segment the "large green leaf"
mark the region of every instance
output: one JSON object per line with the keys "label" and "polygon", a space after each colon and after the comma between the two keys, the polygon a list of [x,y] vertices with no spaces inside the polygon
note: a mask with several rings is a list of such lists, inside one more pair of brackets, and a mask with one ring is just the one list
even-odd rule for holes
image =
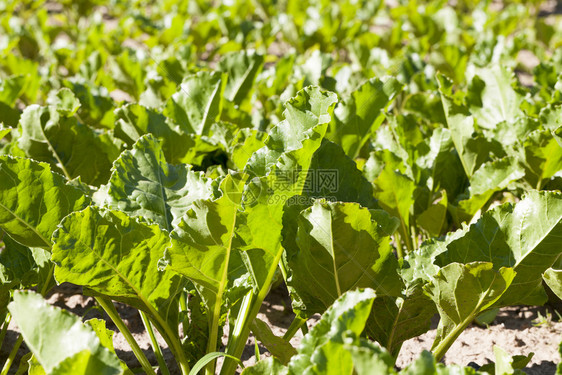
{"label": "large green leaf", "polygon": [[424,287],[426,291],[436,305],[441,317],[436,338],[432,348],[439,359],[462,332],[479,314],[494,305],[510,286],[515,276],[515,271],[511,268],[502,267],[497,271],[493,269],[493,264],[488,262],[473,262],[465,264],[452,263],[442,268],[434,278],[432,282]]}
{"label": "large green leaf", "polygon": [[333,203],[317,201],[313,206],[294,216],[284,218],[285,225],[283,233],[288,269],[288,286],[298,294],[298,303],[293,303],[293,308],[299,310],[302,315],[310,316],[315,313],[322,313],[340,296],[347,291],[359,287],[368,287],[377,291],[377,295],[386,296],[398,296],[402,287],[397,272],[398,264],[390,244],[390,237],[382,228],[399,225],[391,216],[376,215],[355,203]]}
{"label": "large green leaf", "polygon": [[[264,176],[252,179],[245,192],[244,201],[246,205],[239,232],[247,247],[243,254],[257,288],[269,287],[266,281],[272,278],[282,255],[281,238],[283,207],[286,201],[293,196],[302,194],[305,188],[306,179],[315,153],[321,145],[333,108],[337,99],[336,94],[324,92],[316,87],[308,87],[298,92],[297,96],[285,102],[286,109],[284,113],[286,119],[273,128],[265,142],[265,146],[254,153],[244,169],[252,176]],[[267,227],[262,226],[264,222],[268,223]]]}
{"label": "large green leaf", "polygon": [[[283,207],[288,199],[303,192],[304,184],[314,152],[320,147],[324,135],[336,100],[336,94],[323,92],[318,87],[308,87],[298,92],[296,97],[286,102],[285,120],[272,129],[263,148],[255,152],[244,169],[254,179],[245,187],[243,200],[244,212],[239,214],[237,233],[244,250],[241,255],[250,274],[256,294],[255,301],[261,303],[269,291],[283,253],[281,238]],[[236,356],[241,356],[243,346],[235,344],[227,348],[227,353]],[[247,321],[238,337],[245,339],[249,334],[250,327]],[[223,370],[229,371],[232,365],[227,362]],[[257,314],[258,310],[252,305],[252,314]]]}
{"label": "large green leaf", "polygon": [[39,247],[49,250],[51,246],[51,236],[57,226],[63,218],[74,211],[80,210],[88,204],[87,198],[77,189],[65,184],[65,179],[57,173],[53,173],[49,165],[26,159],[0,156],[0,227],[10,236],[21,244],[31,247]]}
{"label": "large green leaf", "polygon": [[380,125],[384,119],[384,115],[383,111],[399,92],[402,88],[401,83],[394,78],[388,77],[382,79],[374,78],[366,82],[355,91],[342,103],[338,105],[334,111],[334,116],[327,134],[327,138],[336,143],[341,145],[347,155],[352,158],[357,157],[362,147],[368,139]]}
{"label": "large green leaf", "polygon": [[497,124],[504,121],[510,123],[514,122],[516,118],[521,112],[519,106],[523,98],[514,89],[511,85],[515,75],[505,67],[498,65],[477,69],[474,77],[469,88],[469,110],[474,116],[479,126],[486,129],[491,129],[495,128]]}
{"label": "large green leaf", "polygon": [[422,179],[431,193],[434,193],[440,189],[444,189],[449,199],[453,199],[463,188],[466,177],[461,163],[458,154],[455,152],[450,130],[446,128],[437,128],[433,132],[430,138],[423,141],[417,148],[414,161],[415,165],[422,169]]}
{"label": "large green leaf", "polygon": [[13,107],[17,99],[22,93],[25,88],[27,77],[24,75],[13,75],[0,80],[0,102],[4,103],[10,107]]}
{"label": "large green leaf", "polygon": [[550,267],[543,275],[543,279],[550,289],[560,298],[562,298],[562,270],[557,270]]}
{"label": "large green leaf", "polygon": [[190,134],[204,135],[208,135],[211,125],[218,120],[222,109],[222,98],[225,87],[226,79],[225,75],[217,72],[206,72],[202,71],[184,78],[184,79],[177,92],[168,100],[164,114],[175,121],[183,132]]}
{"label": "large green leaf", "polygon": [[404,290],[404,295],[398,298],[385,296],[377,298],[374,302],[370,317],[367,323],[366,331],[369,337],[374,339],[387,349],[392,356],[396,358],[404,341],[422,334],[426,332],[430,327],[431,319],[437,311],[432,301],[423,293],[420,282]]}
{"label": "large green leaf", "polygon": [[400,220],[400,224],[399,231],[402,238],[405,242],[408,250],[412,249],[410,237],[410,212],[415,200],[414,193],[416,189],[416,185],[414,181],[387,165],[379,175],[375,181],[375,196],[378,200],[380,206]]}
{"label": "large green leaf", "polygon": [[533,187],[540,189],[543,181],[551,177],[562,170],[562,147],[550,131],[536,131],[532,133],[523,142],[525,157],[525,163],[528,169],[526,178]]}
{"label": "large green leaf", "polygon": [[255,79],[262,69],[264,61],[264,57],[254,52],[242,51],[224,55],[219,62],[217,67],[220,71],[228,73],[228,78],[224,92],[225,98],[237,105],[241,105],[243,101],[248,99],[251,93]]}
{"label": "large green leaf", "polygon": [[531,191],[520,201],[514,205],[506,203],[487,212],[474,224],[446,245],[446,251],[437,256],[436,265],[443,266],[453,262],[465,263],[477,261],[492,262],[496,270],[502,267],[512,267],[517,274],[510,288],[498,303],[498,305],[508,305],[521,304],[540,305],[546,301],[546,295],[542,286],[542,275],[559,258],[562,241],[562,193],[542,192]]}
{"label": "large green leaf", "polygon": [[352,342],[354,346],[361,346],[359,336],[363,330],[370,313],[371,307],[376,296],[372,289],[363,290],[359,289],[355,291],[350,291],[342,295],[322,316],[320,320],[303,339],[299,348],[298,354],[292,357],[288,366],[289,374],[320,373],[327,374],[352,374],[354,367],[351,353],[343,343]]}
{"label": "large green leaf", "polygon": [[185,165],[174,166],[167,163],[165,159],[163,150],[159,143],[151,134],[140,137],[131,150],[124,151],[118,159],[113,163],[112,174],[107,187],[107,196],[106,201],[110,208],[121,210],[131,216],[141,217],[158,224],[164,229],[171,231],[179,222],[182,216],[186,213],[190,203],[197,199],[207,199],[212,197],[213,193],[212,181],[204,177],[201,172],[193,172],[189,166]]}
{"label": "large green leaf", "polygon": [[59,283],[68,282],[86,287],[95,294],[100,294],[129,304],[151,315],[161,332],[170,336],[177,336],[178,308],[178,296],[184,284],[180,277],[170,270],[159,271],[159,262],[169,244],[168,234],[155,225],[145,225],[121,212],[106,210],[90,206],[84,210],[67,216],[53,235],[54,245],[52,259],[55,264],[55,278]]}
{"label": "large green leaf", "polygon": [[310,163],[311,157],[320,145],[321,141],[325,134],[337,97],[334,93],[324,92],[317,87],[311,86],[298,92],[296,96],[285,103],[286,108],[284,112],[285,119],[278,124],[270,131],[269,136],[265,141],[265,146],[252,155],[245,168],[251,175],[264,176],[272,173],[272,167],[277,164],[277,170],[298,172],[302,170],[307,171]]}
{"label": "large green leaf", "polygon": [[23,336],[27,346],[47,373],[60,375],[67,374],[119,374],[123,373],[119,360],[114,352],[101,345],[100,340],[89,326],[83,324],[78,316],[73,315],[64,310],[50,305],[38,294],[31,292],[19,292],[14,293],[14,300],[9,304],[9,309]]}
{"label": "large green leaf", "polygon": [[77,122],[74,117],[65,117],[54,106],[46,107],[31,105],[26,108],[20,120],[21,137],[17,140],[18,147],[22,149],[28,157],[41,161],[47,162],[62,172],[69,180],[80,176],[83,182],[97,186],[106,182],[109,177],[113,156],[119,152],[119,148],[106,136],[101,136],[88,127]]}
{"label": "large green leaf", "polygon": [[21,283],[25,285],[28,281],[32,281],[34,272],[33,271],[36,265],[33,256],[33,254],[29,248],[18,243],[7,236],[3,236],[3,233],[0,232],[0,238],[2,241],[0,244],[3,248],[0,252],[0,284],[17,284]]}
{"label": "large green leaf", "polygon": [[481,166],[470,178],[469,197],[461,200],[453,204],[449,205],[449,211],[452,215],[455,222],[459,225],[463,222],[470,222],[474,216],[492,197],[494,193],[509,186],[509,184],[522,178],[525,174],[524,170],[518,161],[513,157],[504,157],[504,158],[484,163]]}
{"label": "large green leaf", "polygon": [[258,340],[267,348],[270,353],[286,365],[289,361],[291,357],[297,353],[295,349],[289,342],[282,337],[275,336],[268,324],[256,317],[252,323],[252,332],[256,338]]}
{"label": "large green leaf", "polygon": [[115,110],[116,121],[115,128],[115,135],[124,141],[128,146],[132,146],[142,135],[149,133],[153,134],[160,142],[167,161],[173,164],[177,164],[186,154],[190,147],[190,140],[189,136],[181,131],[179,125],[172,124],[165,116],[160,113],[139,104],[128,104]]}
{"label": "large green leaf", "polygon": [[523,177],[524,175],[524,170],[513,157],[504,157],[504,158],[491,162],[484,163],[470,178],[470,192],[471,196],[489,194],[495,191],[503,189],[510,183]]}
{"label": "large green leaf", "polygon": [[475,136],[475,128],[474,119],[466,107],[458,103],[451,97],[451,93],[452,82],[443,76],[439,76],[440,92],[447,124],[450,131],[452,140],[458,153],[466,174],[469,178],[473,174],[488,157],[489,149],[488,141],[479,135]]}
{"label": "large green leaf", "polygon": [[233,275],[238,275],[244,268],[236,247],[235,238],[236,221],[241,198],[244,180],[235,180],[229,174],[223,181],[221,185],[222,196],[215,201],[207,200],[196,200],[190,205],[187,213],[171,234],[171,246],[166,252],[167,268],[184,276],[191,280],[196,286],[208,308],[212,311],[216,308],[220,309],[226,291],[233,280]]}
{"label": "large green leaf", "polygon": [[324,198],[331,201],[354,202],[360,203],[362,206],[370,208],[378,208],[373,192],[373,186],[363,175],[358,169],[356,163],[348,156],[344,152],[340,146],[330,141],[324,140],[321,145],[314,154],[310,164],[308,173],[305,180],[302,195],[317,198]]}

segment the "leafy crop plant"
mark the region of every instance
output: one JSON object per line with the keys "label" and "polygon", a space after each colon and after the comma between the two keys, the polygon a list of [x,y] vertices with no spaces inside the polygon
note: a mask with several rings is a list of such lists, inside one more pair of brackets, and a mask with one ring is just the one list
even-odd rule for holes
{"label": "leafy crop plant", "polygon": [[[554,294],[562,299],[562,52],[562,24],[537,1],[505,2],[499,12],[491,2],[398,1],[394,4],[365,1],[229,1],[212,5],[202,1],[11,1],[0,1],[0,341],[7,352],[1,374],[235,374],[518,374],[532,359],[532,354],[513,357],[500,347],[493,348],[494,363],[475,368],[441,363],[454,341],[483,313],[488,321],[504,306],[544,305]],[[280,284],[286,285],[294,318],[282,338],[257,316],[269,293]],[[101,319],[80,316],[50,304],[49,296],[64,289],[64,284],[77,286],[94,301]],[[432,317],[440,317],[433,346],[401,370],[396,365],[403,343],[428,331]],[[136,313],[152,348],[145,349],[120,308],[125,304]],[[243,354],[251,335],[270,353],[248,366]],[[138,363],[124,360],[113,342],[114,328],[123,335]],[[539,60],[532,68],[519,60],[528,53]],[[8,332],[15,330],[15,342],[6,350]],[[300,329],[304,336],[299,346],[292,339]],[[310,318],[320,315],[318,323],[309,329]]]}

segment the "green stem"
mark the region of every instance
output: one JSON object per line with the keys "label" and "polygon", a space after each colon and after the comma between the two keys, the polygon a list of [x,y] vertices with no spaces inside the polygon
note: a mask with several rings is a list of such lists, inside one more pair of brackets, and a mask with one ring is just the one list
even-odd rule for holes
{"label": "green stem", "polygon": [[157,359],[161,373],[164,375],[170,375],[169,370],[165,361],[160,347],[156,339],[153,327],[145,313],[139,310],[139,313],[144,326],[149,335],[151,342],[152,347]]}
{"label": "green stem", "polygon": [[404,257],[404,253],[402,247],[401,239],[401,235],[397,232],[395,232],[396,234],[396,247],[398,258],[401,259]]}
{"label": "green stem", "polygon": [[[228,280],[228,271],[232,249],[234,234],[236,224],[237,210],[234,211],[232,227],[230,232],[231,234],[225,256],[224,263],[224,267],[216,297],[213,310],[210,316],[210,334],[207,349],[207,353],[211,353],[216,351],[218,331],[219,327],[223,294],[225,292]],[[206,367],[205,372],[206,375],[214,375],[215,373],[216,360],[212,360]]]}
{"label": "green stem", "polygon": [[44,298],[48,292],[51,288],[49,286],[53,277],[54,272],[54,268],[55,264],[52,262],[50,262],[49,276],[47,278],[40,291],[40,293]]}
{"label": "green stem", "polygon": [[0,375],[7,375],[13,363],[19,349],[23,341],[23,336],[20,334],[17,339],[3,367],[2,371]]}
{"label": "green stem", "polygon": [[129,344],[135,356],[138,360],[146,374],[151,375],[156,375],[152,367],[136,341],[133,337],[131,333],[123,321],[120,317],[116,309],[111,300],[103,297],[94,297],[98,303],[105,311],[119,330],[123,335]]}
{"label": "green stem", "polygon": [[301,318],[297,316],[293,320],[290,326],[285,334],[284,333],[283,339],[289,341],[296,333],[306,321],[306,319],[302,318]]}
{"label": "green stem", "polygon": [[401,216],[400,218],[401,225],[403,232],[403,239],[406,245],[408,253],[409,253],[413,250],[413,246],[411,242],[410,234],[408,229],[403,218]]}
{"label": "green stem", "polygon": [[[187,300],[189,296],[189,295],[184,289],[181,294],[179,298],[180,311],[184,312],[184,314],[187,314],[188,309]],[[187,315],[183,315],[183,317],[181,320],[183,336],[184,336],[187,331],[189,322],[188,321]]]}
{"label": "green stem", "polygon": [[0,349],[2,348],[3,342],[9,326],[11,319],[11,314],[9,313],[7,313],[6,317],[2,326],[2,330],[0,332]]}
{"label": "green stem", "polygon": [[446,336],[444,340],[440,342],[438,346],[433,350],[434,358],[435,356],[436,361],[440,361],[450,347],[458,337],[466,328],[471,323],[473,318],[466,319],[462,324],[457,326]]}
{"label": "green stem", "polygon": [[[260,288],[257,296],[253,293],[246,295],[248,301],[244,301],[237,319],[235,327],[236,336],[231,337],[226,352],[236,358],[240,358],[244,348],[250,332],[250,328],[251,324],[257,315],[263,302],[269,291],[283,252],[280,242],[275,252],[276,255],[272,262],[267,275],[263,284]],[[226,358],[220,373],[222,375],[229,375],[234,373],[238,364],[233,360]],[[244,307],[244,302],[247,302],[249,309],[248,314]],[[239,332],[236,329],[240,320],[241,322]]]}

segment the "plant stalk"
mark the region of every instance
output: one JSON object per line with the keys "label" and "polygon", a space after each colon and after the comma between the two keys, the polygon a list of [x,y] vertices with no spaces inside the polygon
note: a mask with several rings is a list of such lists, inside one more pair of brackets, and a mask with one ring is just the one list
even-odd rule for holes
{"label": "plant stalk", "polygon": [[433,351],[434,356],[436,361],[440,361],[454,342],[472,321],[472,319],[467,319],[467,320],[453,329],[446,337]]}
{"label": "plant stalk", "polygon": [[23,336],[20,334],[17,339],[3,367],[2,371],[0,375],[7,375],[13,363],[19,349],[23,341]]}
{"label": "plant stalk", "polygon": [[[236,322],[234,332],[237,335],[230,338],[226,353],[236,358],[240,358],[249,335],[251,324],[259,312],[261,306],[270,289],[272,282],[283,252],[280,242],[275,252],[276,255],[268,271],[265,281],[259,290],[257,296],[251,292],[245,296],[243,303]],[[229,375],[234,373],[236,369],[237,363],[229,358],[226,358],[220,373],[222,375]],[[238,330],[239,320],[242,322]],[[243,305],[247,302],[247,306]],[[249,306],[249,313],[247,309]]]}
{"label": "plant stalk", "polygon": [[298,317],[295,317],[290,326],[282,338],[288,341],[292,339],[292,338],[301,327],[306,321],[306,319]]}
{"label": "plant stalk", "polygon": [[136,341],[127,327],[123,321],[120,317],[116,309],[111,300],[103,297],[94,297],[98,303],[104,310],[108,315],[119,330],[123,335],[129,344],[135,356],[138,360],[146,374],[151,375],[156,375],[152,367]]}
{"label": "plant stalk", "polygon": [[9,313],[7,313],[6,317],[2,326],[2,330],[0,332],[0,349],[2,348],[5,337],[6,334],[11,320],[11,314]]}
{"label": "plant stalk", "polygon": [[170,375],[169,370],[165,361],[160,347],[157,341],[152,324],[151,323],[145,313],[139,310],[139,313],[144,326],[149,335],[151,342],[152,347],[158,362],[160,370],[163,375]]}

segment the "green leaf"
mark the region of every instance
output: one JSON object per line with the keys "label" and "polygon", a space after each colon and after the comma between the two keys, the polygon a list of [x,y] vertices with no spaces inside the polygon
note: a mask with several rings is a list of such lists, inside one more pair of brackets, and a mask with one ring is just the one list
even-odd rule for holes
{"label": "green leaf", "polygon": [[131,147],[143,135],[150,133],[160,141],[166,160],[173,164],[178,164],[183,157],[188,153],[190,142],[189,136],[181,131],[178,125],[173,124],[162,114],[153,110],[138,104],[128,104],[115,110],[116,123],[115,126],[115,135]]}
{"label": "green leaf", "polygon": [[0,125],[0,140],[2,139],[11,132],[12,129],[10,128],[4,128],[3,124],[1,122]]}
{"label": "green leaf", "polygon": [[286,340],[281,337],[275,336],[268,324],[256,317],[251,325],[252,332],[256,338],[258,340],[265,346],[270,353],[281,361],[285,365],[287,365],[291,357],[297,353],[296,349]]}
{"label": "green leaf", "polygon": [[210,324],[209,319],[209,315],[200,295],[194,290],[189,292],[187,307],[189,314],[189,323],[183,333],[186,340],[183,341],[182,346],[185,353],[188,358],[190,367],[191,366],[195,365],[199,359],[203,357],[207,351],[209,336],[209,328]]}
{"label": "green leaf", "polygon": [[226,54],[222,57],[217,66],[218,70],[224,72],[228,73],[228,78],[224,92],[225,98],[237,105],[241,105],[245,100],[249,99],[256,78],[263,66],[264,61],[264,57],[254,52],[242,51]]}
{"label": "green leaf", "polygon": [[0,156],[0,228],[15,240],[26,246],[51,250],[51,236],[57,226],[63,218],[74,211],[80,210],[88,204],[87,198],[76,188],[66,185],[63,177],[55,173],[51,172],[51,168],[45,163],[39,163],[28,159],[14,158],[7,156]]}
{"label": "green leaf", "polygon": [[277,358],[273,357],[269,357],[259,361],[253,366],[245,368],[242,372],[242,375],[266,375],[264,374],[273,375],[288,375],[288,368],[281,363]]}
{"label": "green leaf", "polygon": [[495,359],[495,374],[517,374],[516,370],[525,368],[532,358],[535,353],[531,353],[527,356],[518,356],[512,357],[504,350],[495,344],[493,348]]}
{"label": "green leaf", "polygon": [[26,281],[31,282],[34,273],[33,270],[36,265],[31,251],[29,248],[18,243],[7,236],[2,237],[0,232],[0,238],[2,238],[3,248],[0,252],[0,284],[19,284],[30,285]]}
{"label": "green leaf", "polygon": [[121,54],[115,57],[111,55],[109,60],[110,62],[109,66],[111,69],[111,78],[117,87],[132,95],[135,99],[139,99],[141,94],[145,88],[144,82],[146,75],[146,71],[143,65],[144,61],[138,61],[135,54],[130,50],[124,50]]}
{"label": "green leaf", "polygon": [[316,373],[337,374],[352,374],[353,366],[351,353],[345,350],[344,345],[348,339],[357,338],[363,330],[370,313],[371,307],[376,296],[373,290],[369,289],[345,292],[323,315],[320,320],[303,339],[296,355],[292,357],[289,363],[289,374],[302,374],[311,371]]}
{"label": "green leaf", "polygon": [[225,89],[226,75],[216,72],[213,73],[202,71],[184,78],[179,90],[167,101],[164,114],[176,122],[184,133],[202,135],[208,135],[211,125],[218,120],[222,107],[222,97]]}
{"label": "green leaf", "polygon": [[492,129],[499,123],[505,121],[509,123],[514,122],[516,118],[521,112],[519,108],[523,98],[514,90],[511,84],[514,79],[514,74],[504,66],[498,65],[494,65],[491,67],[481,68],[476,70],[475,75],[469,88],[469,107],[470,111],[474,116],[479,126],[486,129]]}
{"label": "green leaf", "polygon": [[416,218],[416,222],[419,226],[425,230],[432,236],[437,237],[441,234],[444,227],[447,222],[446,217],[447,216],[448,204],[447,193],[443,189],[441,198],[436,202],[430,206]]}
{"label": "green leaf", "polygon": [[451,263],[441,269],[430,284],[423,287],[437,307],[441,318],[435,340],[432,349],[439,360],[453,342],[472,321],[481,313],[494,305],[510,286],[515,276],[515,271],[511,268],[502,267],[497,271],[493,269],[493,264],[488,262],[474,262],[466,264]]}
{"label": "green leaf", "polygon": [[102,346],[113,352],[114,352],[113,337],[115,332],[111,330],[106,328],[106,321],[101,319],[94,318],[88,320],[83,323],[89,325],[96,334],[99,339]]}
{"label": "green leaf", "polygon": [[[296,96],[285,103],[286,108],[284,112],[285,120],[276,125],[270,132],[268,137],[265,141],[266,146],[254,153],[248,162],[246,169],[248,173],[259,176],[264,176],[270,173],[274,165],[278,164],[277,169],[282,170],[307,171],[313,154],[317,150],[326,131],[337,97],[334,93],[324,92],[317,87],[311,86],[298,92]],[[293,194],[298,194],[298,191]]]}
{"label": "green leaf", "polygon": [[241,129],[236,135],[234,139],[231,141],[230,158],[237,170],[243,170],[248,161],[253,154],[255,152],[264,146],[264,141],[266,134],[262,132],[253,130]]}
{"label": "green leaf", "polygon": [[[315,151],[320,147],[337,98],[335,94],[324,92],[316,87],[308,87],[298,92],[297,96],[285,102],[286,109],[284,113],[286,119],[274,127],[265,141],[265,146],[254,153],[244,169],[251,176],[265,176],[252,179],[245,192],[244,199],[246,205],[244,211],[244,220],[240,222],[239,233],[246,245],[247,250],[242,253],[257,289],[268,288],[267,280],[271,281],[280,260],[282,252],[281,239],[283,208],[286,201],[293,196],[302,194]],[[264,222],[268,223],[267,227],[262,226]]]}
{"label": "green leaf", "polygon": [[52,259],[55,264],[55,277],[58,283],[67,282],[87,287],[89,292],[100,294],[133,306],[147,313],[154,319],[160,332],[169,336],[177,337],[178,313],[178,297],[184,282],[170,270],[159,271],[159,261],[169,244],[168,234],[160,230],[157,225],[145,225],[120,212],[101,209],[91,206],[82,211],[73,213],[65,218],[53,235],[54,245]]}
{"label": "green leaf", "polygon": [[450,131],[453,142],[458,153],[464,169],[467,176],[470,177],[488,157],[489,147],[488,143],[482,136],[476,135],[476,137],[474,119],[467,108],[455,102],[455,100],[449,96],[451,90],[452,82],[443,76],[438,75],[440,87],[440,92],[447,124]]}
{"label": "green leaf", "polygon": [[113,129],[115,125],[115,117],[113,112],[115,108],[115,104],[111,98],[105,94],[103,96],[98,87],[88,85],[74,82],[65,82],[65,85],[70,88],[79,100],[81,105],[78,111],[81,121],[90,126],[97,128]]}
{"label": "green leaf", "polygon": [[562,147],[553,136],[551,132],[547,131],[536,131],[530,134],[524,141],[525,163],[529,169],[526,178],[533,187],[540,189],[542,181],[553,176],[558,172],[562,170]]}
{"label": "green leaf", "polygon": [[[288,268],[288,286],[299,295],[299,303],[292,306],[306,316],[325,311],[339,297],[347,291],[359,287],[363,288],[368,287],[376,290],[379,296],[398,296],[402,287],[397,272],[398,264],[390,244],[390,237],[380,228],[387,226],[389,222],[396,221],[389,216],[376,218],[369,210],[354,203],[333,203],[316,201],[312,207],[302,211],[299,215],[284,218],[284,238],[295,238],[295,241],[284,241]],[[387,221],[379,223],[376,219]]]}
{"label": "green leaf", "polygon": [[394,360],[390,354],[374,343],[366,341],[362,341],[360,345],[346,345],[345,347],[351,354],[354,367],[354,373],[359,375],[378,374],[395,374],[394,367]]}
{"label": "green leaf", "polygon": [[69,180],[80,176],[85,183],[98,186],[106,182],[110,174],[112,156],[118,149],[111,141],[101,137],[88,127],[77,122],[74,117],[63,117],[55,107],[41,107],[34,104],[25,108],[20,121],[21,136],[17,141],[17,145],[24,151],[26,156],[41,161],[50,163],[52,167],[59,169]]}
{"label": "green leaf", "polygon": [[410,251],[412,247],[410,243],[410,211],[414,203],[414,193],[416,189],[416,185],[414,181],[397,171],[394,171],[390,166],[386,166],[375,181],[375,196],[378,200],[379,205],[388,212],[398,218],[401,224],[399,230],[401,236]]}
{"label": "green leaf", "polygon": [[556,270],[552,268],[548,268],[543,275],[543,279],[550,289],[560,298],[562,298],[562,270]]}
{"label": "green leaf", "polygon": [[355,91],[342,103],[338,105],[334,111],[334,115],[327,134],[328,139],[342,146],[346,154],[353,159],[357,157],[364,144],[380,125],[384,119],[384,115],[383,111],[402,89],[402,84],[394,78],[387,77],[382,79],[374,78],[366,82]]}
{"label": "green leaf", "polygon": [[340,146],[325,139],[314,154],[310,164],[308,174],[305,180],[302,195],[309,197],[320,198],[325,198],[330,201],[353,202],[360,203],[362,206],[370,208],[379,208],[373,194],[373,186],[363,175],[358,169],[356,163],[349,157],[344,152]]}
{"label": "green leaf", "polygon": [[197,375],[203,368],[216,359],[220,357],[224,357],[232,359],[236,361],[240,366],[244,367],[242,362],[240,359],[230,355],[223,352],[212,352],[208,353],[198,361],[196,365],[193,367],[189,373],[189,375]]}
{"label": "green leaf", "polygon": [[525,173],[519,162],[513,157],[504,157],[504,158],[484,163],[473,175],[470,179],[470,184],[469,191],[471,195],[467,198],[451,204],[448,208],[456,224],[459,225],[463,222],[470,222],[476,213],[483,208],[496,191],[503,190],[510,184],[524,177]]}
{"label": "green leaf", "polygon": [[542,275],[559,258],[562,234],[562,197],[561,193],[529,191],[519,202],[514,205],[508,203],[486,212],[477,222],[467,229],[459,231],[458,237],[446,245],[446,251],[437,256],[435,264],[442,266],[454,262],[464,263],[477,261],[492,262],[496,271],[501,267],[512,267],[517,274],[510,288],[496,306],[521,304],[540,305],[546,301],[546,295],[542,287]]}
{"label": "green leaf", "polygon": [[435,193],[439,189],[445,189],[448,199],[452,200],[463,190],[465,183],[466,176],[461,162],[458,155],[454,149],[450,130],[445,128],[438,128],[433,131],[432,136],[416,147],[416,156],[414,160],[415,165],[422,169],[422,179],[426,181],[426,185],[431,193]]}
{"label": "green leaf", "polygon": [[51,306],[38,294],[31,292],[19,292],[14,293],[14,300],[9,304],[9,309],[23,335],[26,344],[48,374],[77,374],[81,373],[112,374],[121,374],[123,370],[115,353],[102,346],[98,338],[92,329],[82,323],[79,317],[73,315],[64,310]]}
{"label": "green leaf", "polygon": [[389,351],[392,356],[396,358],[404,341],[422,334],[428,331],[430,327],[431,319],[437,312],[435,306],[432,302],[423,292],[420,283],[406,289],[402,297],[378,297],[374,302],[370,317],[367,323],[366,332],[369,337],[374,339]]}
{"label": "green leaf", "polygon": [[182,216],[186,213],[189,206],[196,199],[210,199],[213,195],[212,181],[204,177],[201,172],[193,172],[189,166],[185,165],[174,166],[167,163],[165,159],[163,150],[158,141],[151,134],[140,137],[131,150],[125,150],[114,163],[111,177],[107,186],[107,195],[106,202],[110,208],[122,211],[131,216],[140,217],[158,224],[164,229],[171,231],[179,222]]}
{"label": "green leaf", "polygon": [[484,163],[470,178],[470,188],[469,188],[471,195],[483,195],[491,191],[495,191],[503,189],[510,183],[524,177],[524,171],[518,163],[516,159],[512,157],[504,157],[504,158],[491,162]]}
{"label": "green leaf", "polygon": [[77,112],[81,105],[79,100],[75,96],[73,92],[68,88],[62,88],[56,92],[53,96],[49,97],[48,103],[56,107],[59,112],[60,113],[67,117],[73,116]]}
{"label": "green leaf", "polygon": [[[243,267],[234,242],[237,214],[242,196],[242,191],[244,180],[234,180],[229,174],[223,181],[221,185],[222,196],[215,201],[207,200],[196,200],[190,206],[186,214],[171,234],[171,246],[166,252],[169,272],[176,272],[188,278],[195,284],[205,303],[210,311],[222,305],[224,296],[229,284]],[[215,311],[217,317],[220,311]]]}
{"label": "green leaf", "polygon": [[14,106],[16,101],[20,96],[25,88],[27,79],[29,79],[24,75],[13,75],[0,80],[0,102],[2,102],[10,107]]}

